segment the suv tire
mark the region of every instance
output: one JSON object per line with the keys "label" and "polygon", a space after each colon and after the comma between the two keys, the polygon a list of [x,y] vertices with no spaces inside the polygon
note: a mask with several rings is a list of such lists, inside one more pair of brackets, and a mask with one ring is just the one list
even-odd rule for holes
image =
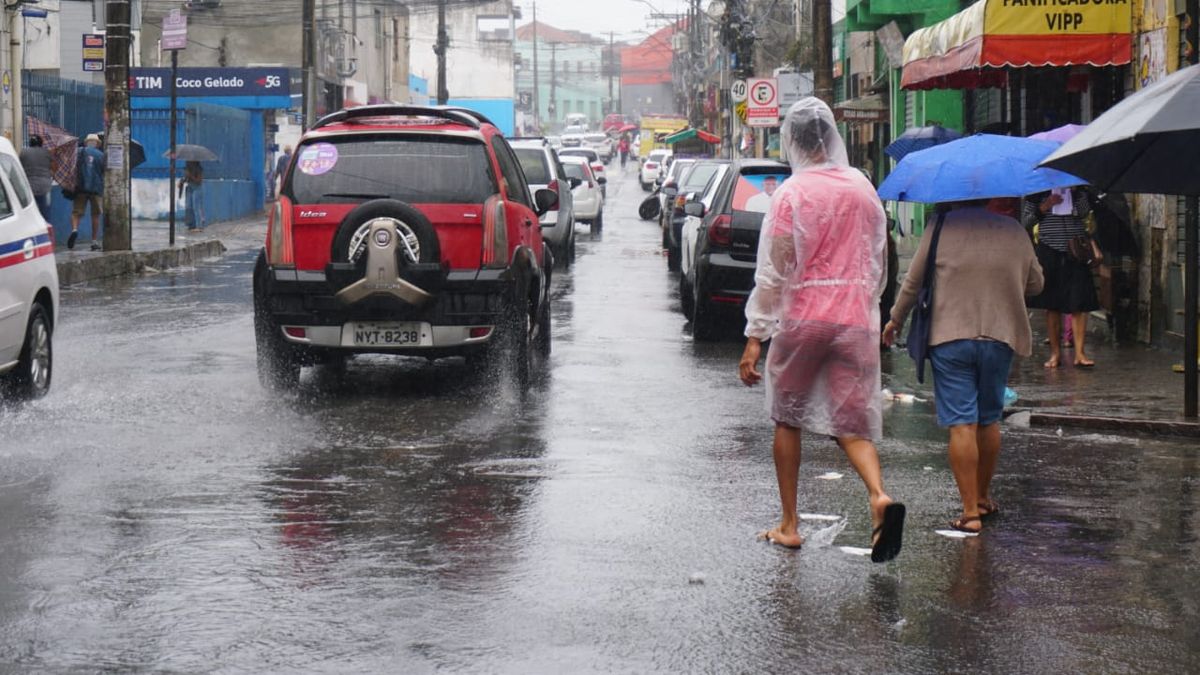
{"label": "suv tire", "polygon": [[596,218],[591,221],[590,226],[590,230],[592,234],[599,234],[603,229],[603,212],[602,210],[597,214]]}
{"label": "suv tire", "polygon": [[680,274],[679,291],[682,312],[686,319],[693,320],[695,302],[693,294],[693,290],[685,275]]}
{"label": "suv tire", "polygon": [[49,391],[52,373],[52,330],[46,309],[39,303],[35,302],[31,308],[23,345],[19,354],[17,367],[6,376],[16,398],[22,400],[32,400],[45,396]]}
{"label": "suv tire", "polygon": [[256,365],[260,384],[265,388],[278,390],[294,388],[298,384],[301,365],[297,348],[286,341],[282,334],[282,328],[270,315],[261,277],[267,273],[265,254],[260,252],[254,275],[254,309],[253,313],[256,348]]}
{"label": "suv tire", "polygon": [[533,325],[528,286],[528,281],[523,281],[514,288],[514,296],[502,319],[500,341],[503,357],[511,367],[514,380],[521,392],[526,391],[530,385],[532,372],[532,356],[533,348],[532,333]]}
{"label": "suv tire", "polygon": [[[331,260],[335,262],[349,262],[351,243],[360,230],[373,220],[380,218],[392,218],[408,228],[416,241],[418,256],[416,263],[439,263],[441,258],[439,240],[432,224],[424,214],[414,207],[401,201],[389,199],[377,199],[363,203],[347,214],[339,226],[332,243]],[[410,264],[403,246],[397,246],[396,250],[398,270]],[[366,273],[367,256],[364,251],[356,262],[361,273]]]}

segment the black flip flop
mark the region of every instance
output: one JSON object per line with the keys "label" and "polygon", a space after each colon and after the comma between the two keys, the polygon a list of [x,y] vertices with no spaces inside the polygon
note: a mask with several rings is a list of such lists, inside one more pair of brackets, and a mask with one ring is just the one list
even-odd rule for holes
{"label": "black flip flop", "polygon": [[971,529],[966,527],[966,523],[977,522],[983,523],[980,516],[971,516],[969,517],[961,517],[949,522],[949,527],[954,530],[965,533],[977,535],[981,533],[981,529]]}
{"label": "black flip flop", "polygon": [[66,244],[68,249],[70,250],[74,248],[78,235],[78,231],[72,231],[68,236]]}
{"label": "black flip flop", "polygon": [[903,526],[906,513],[906,508],[902,503],[894,502],[885,507],[881,524],[873,531],[872,538],[877,532],[879,536],[873,545],[871,555],[872,562],[878,563],[887,562],[895,558],[901,551]]}

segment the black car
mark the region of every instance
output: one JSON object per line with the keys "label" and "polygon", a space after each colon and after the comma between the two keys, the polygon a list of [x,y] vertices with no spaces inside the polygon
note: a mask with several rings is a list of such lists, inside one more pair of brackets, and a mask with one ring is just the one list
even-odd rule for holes
{"label": "black car", "polygon": [[728,160],[701,159],[703,160],[679,160],[692,162],[676,181],[665,183],[663,188],[664,198],[664,207],[660,214],[660,223],[662,227],[662,246],[666,251],[669,270],[676,271],[680,269],[681,231],[685,219],[684,206],[695,196],[704,192],[722,164],[728,164]]}
{"label": "black car", "polygon": [[734,162],[720,179],[708,210],[702,202],[690,201],[685,206],[685,214],[700,218],[700,226],[695,234],[695,246],[687,274],[681,282],[681,298],[685,315],[692,320],[694,339],[713,340],[723,326],[743,322],[745,303],[753,287],[760,228],[771,196],[779,185],[791,175],[790,166],[770,160],[740,160]]}

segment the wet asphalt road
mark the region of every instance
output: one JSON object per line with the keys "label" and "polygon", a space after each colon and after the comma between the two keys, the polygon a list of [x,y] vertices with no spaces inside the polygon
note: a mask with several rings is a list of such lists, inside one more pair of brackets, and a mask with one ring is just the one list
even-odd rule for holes
{"label": "wet asphalt road", "polygon": [[[0,412],[0,672],[966,672],[1194,672],[1200,664],[1197,461],[1192,444],[1022,429],[1008,434],[995,491],[1003,512],[978,540],[950,540],[932,532],[955,514],[956,498],[929,403],[891,407],[881,450],[889,492],[910,505],[904,550],[897,562],[880,567],[839,547],[867,545],[869,526],[864,491],[834,444],[807,437],[801,483],[802,511],[839,518],[804,521],[811,541],[797,554],[754,541],[777,513],[763,392],[744,389],[734,378],[740,343],[693,344],[652,226],[634,217],[641,190],[615,168],[603,237],[579,229],[579,262],[555,281],[554,353],[547,377],[524,402],[505,386],[472,380],[461,363],[370,358],[353,361],[346,376],[310,370],[297,397],[264,393],[255,378],[249,292],[253,252],[247,249],[201,267],[64,293],[53,393],[43,401]],[[885,360],[885,384],[906,391],[912,370],[899,352]]]}

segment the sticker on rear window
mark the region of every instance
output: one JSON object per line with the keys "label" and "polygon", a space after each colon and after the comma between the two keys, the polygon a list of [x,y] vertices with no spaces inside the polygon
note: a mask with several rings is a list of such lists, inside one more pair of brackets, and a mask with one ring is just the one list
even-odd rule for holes
{"label": "sticker on rear window", "polygon": [[301,153],[298,162],[298,170],[307,175],[321,175],[327,173],[335,167],[338,161],[338,150],[336,146],[330,143],[319,143],[306,147]]}

